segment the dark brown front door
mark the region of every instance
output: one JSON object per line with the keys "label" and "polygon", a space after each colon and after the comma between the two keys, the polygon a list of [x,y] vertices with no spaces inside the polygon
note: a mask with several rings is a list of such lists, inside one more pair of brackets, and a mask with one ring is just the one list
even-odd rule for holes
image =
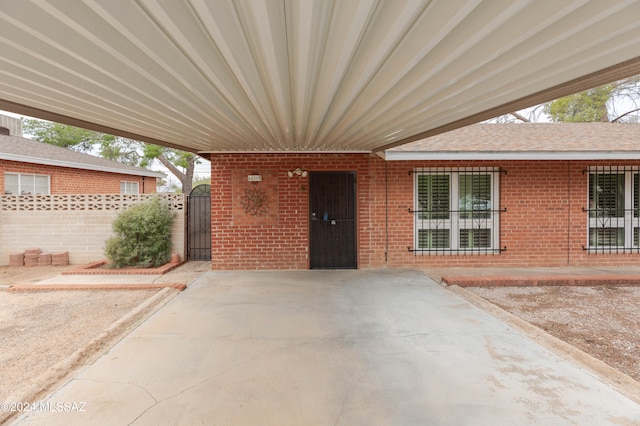
{"label": "dark brown front door", "polygon": [[356,268],[356,211],[355,172],[311,172],[310,177],[310,268],[315,269],[325,269]]}

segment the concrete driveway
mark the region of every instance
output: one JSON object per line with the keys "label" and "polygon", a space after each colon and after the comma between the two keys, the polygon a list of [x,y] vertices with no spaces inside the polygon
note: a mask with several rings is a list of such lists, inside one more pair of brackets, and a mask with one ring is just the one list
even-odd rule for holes
{"label": "concrete driveway", "polygon": [[392,270],[259,272],[208,272],[90,366],[46,399],[52,407],[82,408],[83,412],[33,412],[17,420],[20,425],[35,424],[187,425],[198,424],[241,425],[358,425],[635,424],[640,423],[640,406],[581,369],[564,360],[416,271]]}

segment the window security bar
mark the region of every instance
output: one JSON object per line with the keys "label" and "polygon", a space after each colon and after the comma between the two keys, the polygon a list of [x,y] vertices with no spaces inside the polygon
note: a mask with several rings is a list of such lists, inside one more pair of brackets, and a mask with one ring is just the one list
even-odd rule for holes
{"label": "window security bar", "polygon": [[582,247],[586,252],[600,254],[640,253],[640,168],[628,166],[609,166],[605,167],[594,167],[584,171],[583,174],[589,173],[588,188],[588,207],[583,207],[582,211],[586,214],[588,227],[587,244]]}
{"label": "window security bar", "polygon": [[[414,214],[423,213],[433,215],[441,213],[461,213],[465,214],[469,213],[469,210],[415,210],[409,207],[408,212]],[[484,210],[486,209],[478,210],[484,213],[505,213],[508,211],[506,207],[498,210]]]}
{"label": "window security bar", "polygon": [[421,249],[416,249],[411,247],[407,247],[408,252],[414,253],[417,257],[418,254],[430,256],[434,256],[446,254],[447,255],[478,255],[499,254],[507,251],[506,245],[505,247],[493,249],[470,250],[460,249],[441,248]]}
{"label": "window security bar", "polygon": [[[473,219],[475,226],[465,229],[459,229],[460,239],[460,244],[454,248],[450,247],[450,232],[446,222],[436,223],[433,227],[429,229],[429,234],[426,238],[431,242],[431,246],[418,248],[406,247],[409,252],[431,255],[444,254],[498,254],[507,250],[506,246],[492,248],[490,242],[492,229],[487,226],[486,220]],[[469,212],[465,210],[452,210],[448,211],[436,210],[416,210],[409,208],[408,213],[416,215],[416,221],[419,214],[438,215],[445,213],[452,217],[463,217]],[[499,223],[499,215],[507,212],[507,207],[496,210],[483,210],[482,212],[490,215],[495,218],[495,223]]]}
{"label": "window security bar", "polygon": [[[606,212],[599,209],[587,209],[583,207],[582,211],[588,215],[589,219],[589,226],[588,245],[583,245],[582,249],[591,253],[609,254],[636,253],[640,253],[639,235],[640,225],[640,211],[637,209],[625,209],[614,212],[616,216],[609,216],[609,212]],[[627,217],[631,217],[631,225],[632,231],[629,229]],[[631,246],[628,242],[628,233],[631,233]]]}
{"label": "window security bar", "polygon": [[498,254],[507,249],[499,245],[500,217],[508,209],[499,207],[499,188],[500,174],[505,172],[497,168],[482,167],[480,168],[443,168],[417,169],[409,172],[415,176],[415,187],[414,208],[409,208],[408,212],[414,215],[414,247],[407,247],[410,252],[430,255],[447,254]]}
{"label": "window security bar", "polygon": [[[461,171],[469,171],[488,170],[492,173],[499,173],[505,175],[508,173],[506,169],[495,168],[489,167],[490,168],[484,167],[480,168],[474,167],[475,168],[469,167],[452,167],[446,168],[434,168],[434,173],[442,173],[457,173]],[[424,174],[427,169],[423,169],[417,168],[419,169],[409,170],[407,175],[420,174]]]}

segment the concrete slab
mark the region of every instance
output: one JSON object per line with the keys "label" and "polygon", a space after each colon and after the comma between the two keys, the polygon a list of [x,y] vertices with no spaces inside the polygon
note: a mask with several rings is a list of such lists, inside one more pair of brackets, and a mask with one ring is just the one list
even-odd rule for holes
{"label": "concrete slab", "polygon": [[207,272],[107,353],[47,398],[41,406],[80,408],[85,411],[33,411],[17,420],[18,425],[125,424],[279,424],[407,425],[412,424],[640,424],[640,406],[580,368],[568,362],[418,272],[406,270],[363,270],[359,271]]}
{"label": "concrete slab", "polygon": [[[57,276],[30,284],[23,284],[12,286],[6,286],[12,291],[63,290],[86,289],[144,289],[170,287],[176,288],[181,290],[204,273],[211,270],[211,262],[196,261],[183,263],[177,266],[173,265],[170,270],[161,274],[149,274],[147,270],[130,270],[126,272],[119,270],[113,270],[109,273],[99,274],[94,273],[88,274],[61,274]],[[134,273],[139,271],[145,272],[140,274]]]}

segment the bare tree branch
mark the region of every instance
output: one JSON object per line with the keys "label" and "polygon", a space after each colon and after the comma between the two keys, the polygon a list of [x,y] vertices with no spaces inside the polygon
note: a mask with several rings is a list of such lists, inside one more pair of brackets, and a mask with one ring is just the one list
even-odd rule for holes
{"label": "bare tree branch", "polygon": [[525,117],[517,112],[509,112],[511,113],[508,113],[517,119],[522,121],[523,122],[530,122],[530,120]]}
{"label": "bare tree branch", "polygon": [[640,108],[636,108],[636,109],[629,111],[619,116],[612,120],[611,119],[612,124],[613,122],[617,122],[620,119],[626,116],[627,115],[632,114],[632,113],[640,111]]}

